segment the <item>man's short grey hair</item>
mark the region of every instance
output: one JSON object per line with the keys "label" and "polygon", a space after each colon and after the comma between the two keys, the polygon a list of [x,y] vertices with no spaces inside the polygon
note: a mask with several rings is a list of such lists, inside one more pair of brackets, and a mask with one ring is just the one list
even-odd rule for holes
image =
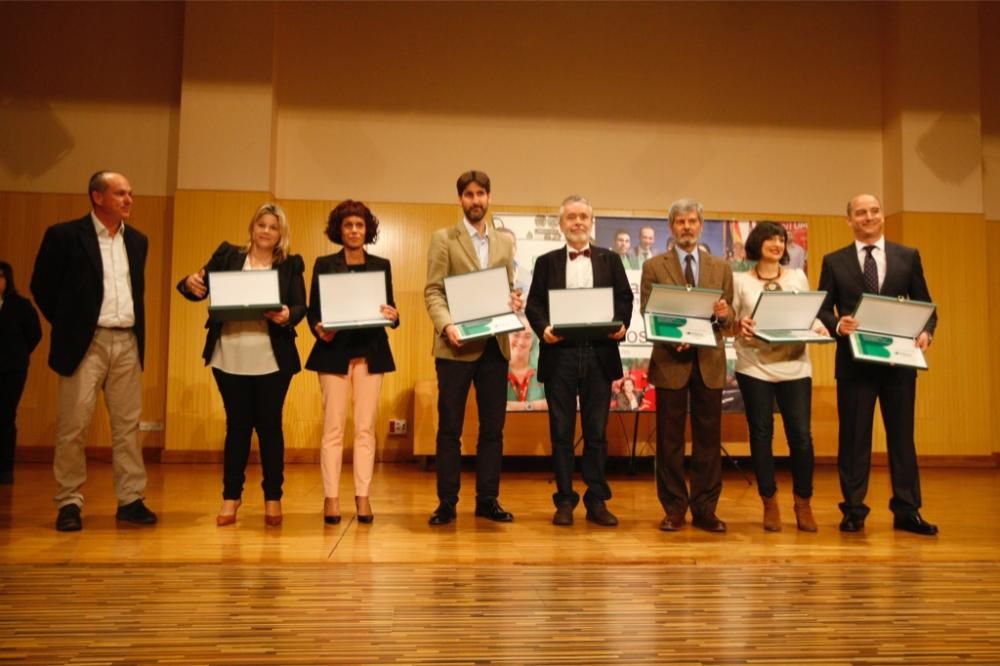
{"label": "man's short grey hair", "polygon": [[668,215],[669,222],[672,223],[678,214],[696,211],[700,222],[704,222],[704,213],[702,204],[695,200],[686,198],[675,201],[670,207]]}
{"label": "man's short grey hair", "polygon": [[92,175],[88,182],[88,198],[90,199],[92,207],[94,205],[93,198],[93,193],[102,193],[107,189],[109,177],[115,173],[109,170],[99,170]]}
{"label": "man's short grey hair", "polygon": [[560,221],[561,220],[567,206],[577,203],[583,203],[587,208],[592,218],[593,214],[593,207],[589,200],[581,195],[574,194],[565,198],[560,205],[559,214]]}

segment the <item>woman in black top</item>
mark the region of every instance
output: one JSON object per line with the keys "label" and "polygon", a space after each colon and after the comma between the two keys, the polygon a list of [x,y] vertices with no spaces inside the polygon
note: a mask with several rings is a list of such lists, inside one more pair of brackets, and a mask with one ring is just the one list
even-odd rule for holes
{"label": "woman in black top", "polygon": [[390,261],[365,252],[364,246],[374,244],[378,236],[379,221],[363,203],[347,199],[332,210],[325,233],[332,242],[342,245],[341,252],[317,258],[313,272],[308,315],[310,329],[317,339],[305,367],[318,372],[324,404],[324,427],[321,448],[321,469],[324,486],[324,519],[327,524],[340,523],[339,485],[348,400],[353,393],[354,439],[353,468],[357,517],[360,523],[370,523],[374,520],[369,497],[375,457],[375,421],[383,374],[396,370],[385,327],[330,330],[323,327],[320,308],[319,275],[333,273],[380,271],[385,275],[386,303],[381,305],[381,312],[393,328],[399,326],[399,315],[394,303]]}
{"label": "woman in black top", "polygon": [[253,431],[257,430],[262,466],[266,526],[276,526],[282,523],[281,506],[284,444],[282,418],[283,405],[292,376],[302,368],[295,344],[295,326],[305,315],[304,263],[300,255],[290,254],[290,232],[284,211],[277,204],[265,204],[256,211],[250,223],[248,243],[240,247],[223,242],[202,269],[181,280],[176,287],[188,300],[197,301],[208,297],[212,271],[277,270],[281,308],[264,313],[265,320],[220,322],[211,318],[205,323],[208,331],[203,354],[206,365],[211,365],[224,405],[226,416],[223,503],[217,518],[217,526],[234,524],[241,499]]}
{"label": "woman in black top", "polygon": [[8,262],[0,262],[0,484],[13,484],[14,457],[16,445],[16,413],[26,380],[30,355],[41,339],[41,331],[37,312],[30,301],[18,294],[15,288],[12,267]]}

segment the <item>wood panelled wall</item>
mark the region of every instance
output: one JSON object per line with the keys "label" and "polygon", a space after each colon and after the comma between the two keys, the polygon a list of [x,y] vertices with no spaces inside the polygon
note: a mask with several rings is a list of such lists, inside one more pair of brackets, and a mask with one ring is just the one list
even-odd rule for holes
{"label": "wood panelled wall", "polygon": [[[149,237],[149,252],[145,271],[147,319],[142,421],[163,424],[165,419],[167,376],[167,338],[169,330],[168,289],[173,220],[172,198],[157,196],[136,196],[131,223]],[[46,228],[54,223],[79,218],[90,210],[86,195],[14,193],[0,191],[0,255],[13,265],[16,284],[19,292],[30,298],[30,278],[35,258]],[[28,379],[18,412],[19,458],[45,457],[44,452],[54,445],[58,376],[47,367],[50,335],[49,325],[39,313],[42,322],[43,340],[32,356]],[[89,437],[90,446],[110,448],[110,430],[104,404],[96,409]],[[141,441],[145,448],[159,450],[165,445],[163,429],[141,432]]]}
{"label": "wood panelled wall", "polygon": [[[250,218],[257,206],[272,197],[262,192],[179,191],[175,198],[138,197],[133,223],[150,236],[151,250],[146,279],[150,326],[144,384],[144,421],[165,423],[166,431],[143,433],[146,448],[164,447],[165,460],[218,460],[224,436],[224,413],[211,374],[201,360],[207,306],[186,301],[172,288],[180,278],[202,266],[220,241],[244,242]],[[1000,419],[990,407],[990,395],[999,395],[1000,357],[983,344],[983,333],[1000,324],[995,308],[985,313],[974,293],[1000,294],[1000,268],[986,262],[986,249],[1000,243],[1000,225],[985,223],[981,215],[904,214],[889,218],[888,237],[920,247],[932,293],[940,308],[942,323],[930,355],[931,371],[921,374],[919,383],[917,437],[920,454],[939,456],[944,460],[989,456],[1000,451],[991,433],[1000,430]],[[395,295],[402,319],[402,327],[389,333],[398,371],[385,377],[377,427],[380,460],[403,460],[412,458],[412,436],[388,437],[388,418],[407,418],[413,433],[415,383],[435,378],[431,354],[432,330],[422,303],[427,245],[431,231],[457,222],[458,205],[372,203],[382,225],[374,253],[392,260]],[[87,209],[86,196],[0,193],[0,253],[14,264],[16,283],[27,293],[31,266],[45,227],[55,221],[77,218]],[[21,456],[31,457],[30,448],[51,446],[54,429],[56,377],[46,366],[48,330],[44,324],[45,339],[36,353],[19,414]],[[322,420],[319,387],[314,373],[305,370],[294,378],[284,412],[288,460],[316,460]],[[293,251],[304,256],[308,285],[316,257],[338,250],[324,235],[326,217],[336,201],[280,201],[290,216]],[[819,455],[836,455],[836,423],[832,348],[814,348],[814,435]],[[752,212],[710,213],[708,217],[804,220],[810,224],[808,256],[811,285],[817,286],[822,255],[851,241],[842,216],[777,215]],[[964,255],[960,264],[939,249],[942,228],[961,229]],[[106,447],[110,438],[102,407],[90,434],[93,445]],[[739,416],[726,419],[725,438],[731,442],[745,441],[745,426]],[[300,354],[304,363],[314,340],[304,324],[298,327]],[[624,430],[613,421],[608,429],[613,451],[624,451]],[[598,210],[606,214],[663,215],[659,210]],[[536,211],[540,209],[493,203],[492,211]],[[884,434],[878,425],[876,451],[884,450]],[[640,439],[651,437],[652,427],[640,425]],[[967,261],[969,249],[982,255]],[[546,438],[542,426],[536,436]]]}

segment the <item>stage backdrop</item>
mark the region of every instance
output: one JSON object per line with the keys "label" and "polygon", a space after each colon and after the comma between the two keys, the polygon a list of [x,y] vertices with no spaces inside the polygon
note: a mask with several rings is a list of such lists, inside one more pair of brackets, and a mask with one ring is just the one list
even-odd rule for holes
{"label": "stage backdrop", "polygon": [[[636,300],[631,325],[620,348],[625,372],[625,376],[613,383],[610,409],[616,411],[655,411],[655,391],[648,383],[647,374],[651,344],[646,340],[643,322],[639,312],[639,291],[642,263],[650,256],[674,250],[667,218],[596,216],[593,230],[594,244],[612,249],[620,254]],[[565,244],[556,214],[499,214],[493,216],[494,227],[513,236],[515,240],[515,287],[528,294],[535,258]],[[511,357],[508,375],[508,411],[545,410],[544,387],[535,380],[539,342],[525,320],[525,330],[511,334]],[[758,220],[728,220],[706,219],[700,241],[703,250],[728,259],[735,273],[750,270],[753,266],[744,253],[744,241]],[[790,267],[807,270],[808,235],[806,222],[780,222],[789,232]],[[743,404],[735,377],[735,354],[731,339],[726,339],[727,383],[723,396],[723,411],[743,412]]]}

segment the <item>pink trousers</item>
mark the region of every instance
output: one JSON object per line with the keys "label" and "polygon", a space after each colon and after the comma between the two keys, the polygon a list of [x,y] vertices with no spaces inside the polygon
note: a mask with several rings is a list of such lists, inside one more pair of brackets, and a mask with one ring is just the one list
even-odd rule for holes
{"label": "pink trousers", "polygon": [[375,422],[383,374],[369,374],[367,363],[364,358],[351,359],[346,375],[319,373],[324,409],[324,425],[321,446],[321,468],[325,498],[339,498],[339,484],[342,466],[344,436],[349,398],[353,397],[354,441],[353,462],[354,488],[356,496],[369,496],[373,472],[376,445]]}

